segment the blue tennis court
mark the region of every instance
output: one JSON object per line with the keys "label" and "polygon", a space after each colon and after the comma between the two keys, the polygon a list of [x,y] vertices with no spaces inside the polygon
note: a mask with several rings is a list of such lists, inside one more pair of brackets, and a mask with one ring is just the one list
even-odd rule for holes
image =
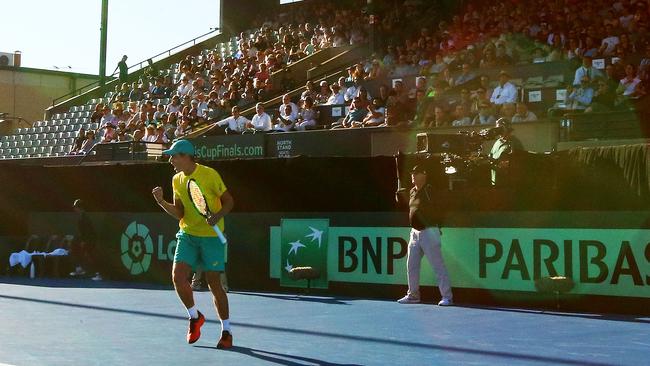
{"label": "blue tennis court", "polygon": [[208,319],[201,338],[194,346],[185,343],[186,315],[172,288],[112,282],[95,283],[84,280],[39,280],[0,278],[0,321],[3,326],[0,335],[0,364],[19,365],[164,365],[168,364],[299,365],[454,365],[458,364],[481,365],[646,365],[650,342],[650,318],[535,311],[531,310],[466,306],[443,308],[430,304],[400,305],[390,301],[264,293],[234,292],[229,293],[235,347],[227,352],[214,348],[221,328],[207,292],[196,294],[196,302]]}

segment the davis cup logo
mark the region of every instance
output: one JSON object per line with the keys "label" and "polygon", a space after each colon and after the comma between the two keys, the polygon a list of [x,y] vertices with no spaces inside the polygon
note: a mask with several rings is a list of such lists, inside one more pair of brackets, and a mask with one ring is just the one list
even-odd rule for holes
{"label": "davis cup logo", "polygon": [[145,225],[139,224],[135,221],[128,225],[126,231],[122,234],[121,241],[121,258],[122,262],[132,275],[138,275],[146,272],[149,268],[153,251],[153,242],[148,229]]}

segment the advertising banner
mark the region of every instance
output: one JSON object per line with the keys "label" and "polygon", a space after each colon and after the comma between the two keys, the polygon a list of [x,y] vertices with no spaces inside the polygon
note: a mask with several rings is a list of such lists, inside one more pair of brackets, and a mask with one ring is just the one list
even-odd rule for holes
{"label": "advertising banner", "polygon": [[[563,276],[572,278],[575,283],[572,293],[579,294],[640,297],[650,298],[650,230],[630,229],[479,228],[442,228],[442,246],[444,259],[454,287],[536,292],[535,280],[542,277]],[[327,264],[329,280],[339,282],[407,285],[406,266],[408,242],[410,227],[330,227]],[[278,229],[271,229],[271,266],[280,266]],[[423,257],[421,280],[423,285],[433,285],[437,282],[430,266]],[[271,274],[281,273],[277,269],[271,268]]]}
{"label": "advertising banner", "polygon": [[320,273],[320,278],[311,281],[310,286],[316,288],[328,288],[327,270],[328,248],[328,234],[329,220],[325,219],[283,219],[281,225],[281,261],[283,265],[280,278],[280,284],[283,286],[294,287],[307,287],[307,280],[295,280],[290,278],[289,274],[292,269],[298,267],[311,267]]}

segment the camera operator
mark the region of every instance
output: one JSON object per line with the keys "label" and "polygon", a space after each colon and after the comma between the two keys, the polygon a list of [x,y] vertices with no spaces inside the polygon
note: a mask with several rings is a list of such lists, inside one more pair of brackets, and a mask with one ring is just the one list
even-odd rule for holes
{"label": "camera operator", "polygon": [[495,133],[497,134],[497,138],[488,157],[492,163],[491,178],[491,182],[493,186],[507,186],[511,176],[511,160],[512,156],[515,152],[523,150],[520,140],[512,134],[513,129],[508,121],[503,118],[501,118],[496,121]]}
{"label": "camera operator", "polygon": [[409,208],[409,220],[411,225],[410,240],[408,246],[407,266],[408,290],[407,295],[397,301],[401,304],[408,304],[419,303],[421,299],[419,288],[420,272],[422,257],[426,256],[435,271],[438,281],[438,285],[442,298],[438,303],[439,306],[448,306],[453,305],[453,296],[447,270],[443,260],[441,249],[441,234],[440,225],[444,215],[444,210],[442,203],[434,197],[433,187],[427,180],[427,173],[423,166],[415,166],[411,173],[411,179],[414,186],[410,191]]}

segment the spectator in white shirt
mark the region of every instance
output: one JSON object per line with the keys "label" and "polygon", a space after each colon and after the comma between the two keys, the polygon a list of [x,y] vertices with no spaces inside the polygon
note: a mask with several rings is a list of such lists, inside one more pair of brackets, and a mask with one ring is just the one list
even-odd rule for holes
{"label": "spectator in white shirt", "polygon": [[206,116],[208,108],[208,104],[205,99],[205,95],[203,93],[199,93],[196,98],[197,98],[197,102],[198,102],[196,106],[197,110],[197,115],[201,118],[206,119]]}
{"label": "spectator in white shirt", "polygon": [[609,56],[613,55],[617,45],[620,43],[619,37],[615,35],[615,33],[611,24],[605,25],[607,37],[603,38],[600,49],[600,54],[604,56]]}
{"label": "spectator in white shirt", "polygon": [[625,77],[620,80],[620,84],[617,90],[617,94],[621,94],[627,97],[633,95],[635,91],[637,86],[641,81],[638,77],[636,72],[636,68],[633,64],[629,64],[625,66]]}
{"label": "spectator in white shirt", "polygon": [[597,76],[602,76],[600,71],[593,68],[593,61],[592,57],[584,56],[582,66],[578,68],[575,72],[573,86],[580,86],[584,76],[588,76],[589,80],[594,80]]}
{"label": "spectator in white shirt", "polygon": [[289,94],[285,94],[283,97],[283,104],[279,108],[279,112],[280,118],[284,121],[290,121],[291,123],[295,123],[298,117],[299,110],[297,105],[291,101]]}
{"label": "spectator in white shirt", "polygon": [[227,131],[230,131],[240,133],[245,130],[247,125],[252,122],[240,115],[240,111],[239,107],[235,106],[232,109],[232,116],[225,119],[221,121],[217,122],[217,125],[222,126],[227,126]]}
{"label": "spectator in white shirt", "polygon": [[458,104],[460,105],[457,105],[455,111],[455,115],[456,119],[452,122],[452,126],[454,127],[469,126],[472,124],[472,120],[468,110],[466,106],[462,104]]}
{"label": "spectator in white shirt", "polygon": [[515,103],[517,99],[517,88],[513,84],[509,82],[510,76],[506,71],[501,71],[499,75],[499,84],[494,90],[490,99],[490,102],[496,105],[502,105],[506,103]]}
{"label": "spectator in white shirt", "polygon": [[331,94],[326,103],[326,105],[340,105],[345,104],[345,98],[344,93],[342,93],[339,85],[337,84],[333,84],[330,86]]}
{"label": "spectator in white shirt", "polygon": [[270,131],[272,128],[272,123],[271,118],[264,110],[264,105],[261,103],[256,103],[256,114],[252,118],[251,123],[246,127],[252,128],[258,131]]}
{"label": "spectator in white shirt", "polygon": [[192,86],[189,82],[189,78],[187,76],[183,76],[183,77],[180,84],[177,89],[177,92],[179,96],[183,97],[192,93]]}
{"label": "spectator in white shirt", "polygon": [[512,119],[512,123],[528,122],[532,122],[537,121],[537,116],[533,112],[529,111],[527,105],[521,101],[516,104],[516,112]]}
{"label": "spectator in white shirt", "polygon": [[146,127],[145,134],[145,135],[143,139],[144,142],[155,142],[157,141],[157,137],[155,125],[151,124],[150,124]]}
{"label": "spectator in white shirt", "polygon": [[174,96],[171,101],[167,106],[166,111],[167,114],[177,113],[181,111],[181,106],[180,99],[178,96]]}

